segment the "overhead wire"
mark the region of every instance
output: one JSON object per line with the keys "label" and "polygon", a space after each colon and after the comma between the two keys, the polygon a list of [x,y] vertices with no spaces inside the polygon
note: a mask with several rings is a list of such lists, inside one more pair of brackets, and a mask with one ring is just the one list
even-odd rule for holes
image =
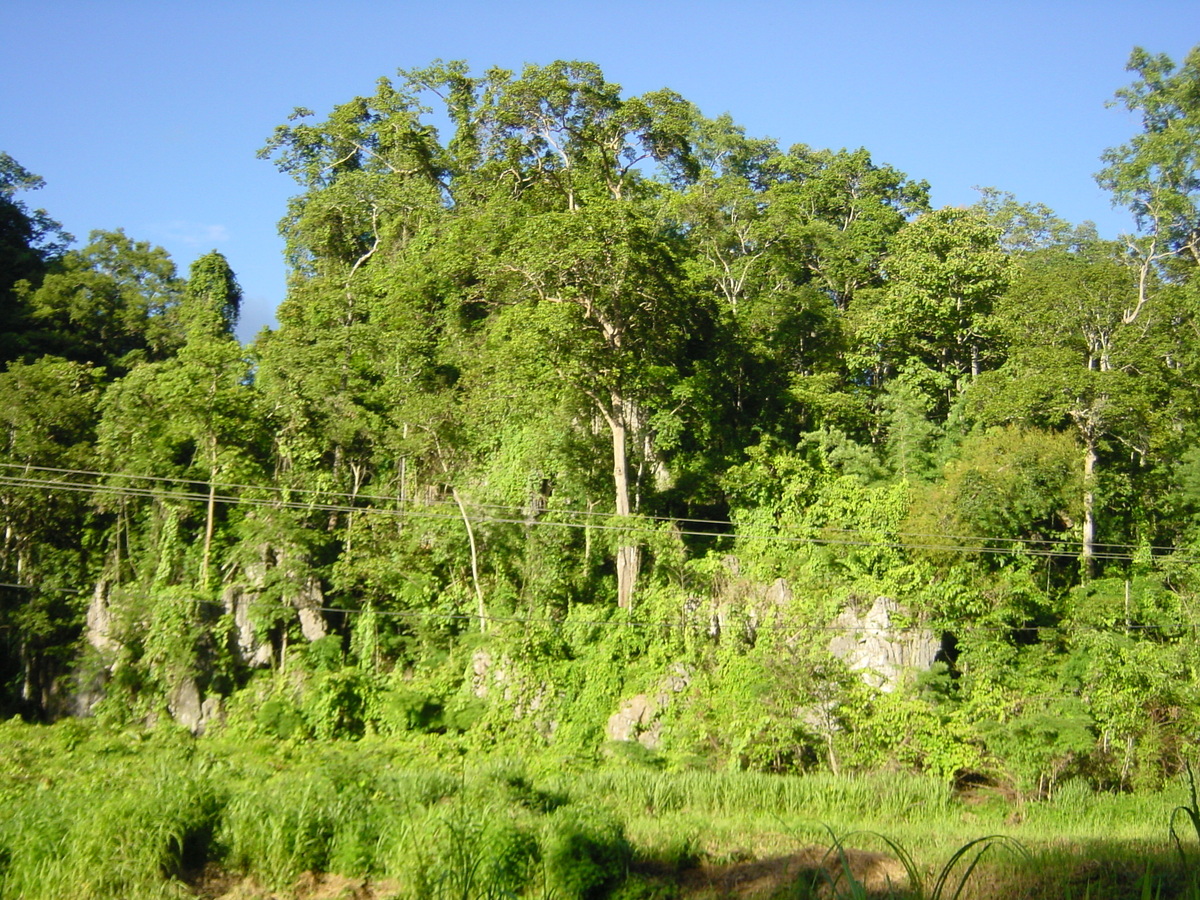
{"label": "overhead wire", "polygon": [[[1081,545],[1064,541],[1043,543],[1026,538],[1015,547],[988,546],[985,542],[1012,540],[1001,538],[977,538],[978,544],[885,539],[827,537],[754,532],[720,533],[704,530],[677,528],[673,532],[680,536],[833,547],[869,547],[898,550],[999,555],[1019,554],[1042,557],[1073,558],[1081,555]],[[211,498],[217,504],[315,512],[376,514],[401,518],[459,521],[461,514],[416,508],[400,509],[277,499],[239,497],[214,493]],[[163,494],[149,488],[6,476],[0,476],[0,485],[54,491],[162,499]],[[631,523],[600,522],[581,522],[539,517],[508,517],[487,515],[470,517],[473,524],[496,524],[583,529],[645,535],[657,534],[656,528],[639,525],[640,517]],[[1099,560],[1131,561],[1138,558],[1134,550],[1123,552],[1101,550],[1092,552],[1091,558]],[[193,491],[175,492],[169,494],[169,499],[204,503],[211,499],[208,493]],[[831,529],[834,533],[861,534],[869,529],[852,530]],[[1176,555],[1176,559],[1186,563],[1200,561],[1198,557]],[[573,511],[556,511],[570,515]]]}
{"label": "overhead wire", "polygon": [[[457,505],[451,500],[419,500],[409,497],[332,490],[324,488],[306,488],[160,476],[90,470],[38,466],[0,461],[0,467],[117,479],[136,480],[175,484],[211,485],[224,489],[235,489],[328,497],[342,497],[358,503],[373,501],[395,503],[419,504],[423,506],[441,506],[457,510]],[[1031,538],[964,535],[947,532],[928,532],[896,531],[898,535],[909,537],[933,537],[971,541],[991,541],[1020,543],[1079,545],[1079,541],[1057,538]],[[733,520],[644,514],[638,514],[638,519],[647,521],[697,525],[708,524],[729,527],[739,527]],[[470,504],[473,508],[525,513],[528,507],[518,505],[474,502]],[[612,519],[612,513],[573,509],[559,509],[555,511],[585,518]],[[1172,552],[1177,548],[1162,545],[1151,545],[1144,548],[1151,551]],[[1093,547],[1112,547],[1127,548],[1129,544],[1093,542]],[[858,533],[863,529],[828,527],[822,530]]]}
{"label": "overhead wire", "polygon": [[[753,533],[745,530],[735,534],[681,526],[715,525],[735,530],[739,524],[729,520],[639,515],[636,522],[672,523],[679,535],[688,536],[836,546],[875,546],[927,551],[999,554],[1024,553],[1029,555],[1057,557],[1081,556],[1083,545],[1081,541],[1058,538],[1025,538],[896,531],[897,541]],[[213,481],[210,487],[279,494],[276,499],[213,494],[216,503],[339,513],[370,513],[417,518],[458,520],[462,514],[448,501],[429,501],[393,496]],[[612,524],[612,515],[589,510],[551,509],[553,515],[585,521],[563,521],[527,514],[526,507],[470,503],[471,509],[521,512],[521,516],[472,516],[473,523],[582,528],[640,534],[654,533],[655,529],[638,524]],[[204,485],[206,490],[172,491],[171,499],[208,502],[208,481],[89,470],[31,466],[0,461],[0,468],[177,485]],[[6,476],[0,475],[0,483],[15,486],[124,496],[161,497],[163,493],[147,487]],[[1092,559],[1133,561],[1139,553],[1178,554],[1178,548],[1156,545],[1135,548],[1125,544],[1093,542]],[[820,526],[821,534],[861,535],[868,530]],[[388,504],[401,504],[407,508],[385,508],[360,504],[378,501]],[[317,497],[351,498],[352,504],[320,501]],[[315,498],[307,501],[285,499],[294,493]],[[1190,563],[1197,558],[1176,556]]]}
{"label": "overhead wire", "polygon": [[[772,534],[716,534],[712,532],[678,529],[677,534],[705,537],[721,537],[812,545],[873,547],[979,553],[1023,553],[1040,556],[1078,555],[1072,546],[1058,550],[1029,548],[1033,541],[1026,539],[1020,551],[979,545],[918,543],[884,540],[856,540]],[[704,627],[704,623],[688,619],[655,622],[636,620],[565,620],[548,617],[495,616],[429,611],[373,610],[376,615],[403,619],[488,622],[603,627],[613,626],[659,628]],[[239,497],[225,494],[213,495],[215,503],[330,512],[381,514],[405,518],[459,520],[459,513],[424,510],[419,508],[399,509],[271,498]],[[0,485],[87,494],[163,499],[163,491],[156,488],[0,475]],[[612,530],[637,533],[653,533],[655,529],[626,525],[490,516],[473,517],[473,522]],[[42,467],[21,467],[29,470],[102,477],[129,478],[160,484],[207,484],[199,481]],[[1058,626],[1028,626],[1025,630],[1034,628],[1062,633],[1077,631],[1099,631],[1164,630],[1161,626],[1129,625],[1108,627],[1075,625],[1068,629]],[[846,632],[855,629],[848,626],[760,622],[753,627],[806,631]],[[208,492],[176,490],[167,495],[173,500],[208,502]],[[368,610],[321,605],[303,608],[338,615],[358,615]],[[40,588],[36,586],[4,583],[0,587],[85,594],[86,590],[57,587]],[[214,482],[214,488],[235,486],[286,494],[288,489],[249,485],[241,486]],[[1022,630],[1022,626],[973,624],[969,628],[1003,631]],[[1097,559],[1128,560],[1134,558],[1131,553],[1095,553]],[[666,521],[701,522],[736,527],[736,523],[687,519]],[[1176,629],[1194,629],[1200,626],[1179,622],[1166,627]],[[927,626],[888,628],[892,631],[922,630]],[[198,599],[194,602],[226,607],[223,602]],[[556,510],[571,515],[575,510]],[[305,490],[316,496],[321,491]],[[974,538],[979,541],[1004,539]],[[1185,561],[1199,561],[1188,556]]]}

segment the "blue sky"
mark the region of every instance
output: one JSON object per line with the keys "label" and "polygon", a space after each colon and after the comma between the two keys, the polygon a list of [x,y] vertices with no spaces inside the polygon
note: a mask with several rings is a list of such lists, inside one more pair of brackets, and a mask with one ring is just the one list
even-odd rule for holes
{"label": "blue sky", "polygon": [[285,270],[276,225],[296,185],[254,154],[296,105],[321,113],[358,94],[370,94],[377,78],[438,59],[467,59],[475,69],[573,58],[595,61],[630,93],[672,87],[710,116],[728,112],[753,135],[819,147],[867,147],[874,159],[931,182],[936,206],[974,203],[976,185],[994,186],[1048,205],[1070,221],[1094,220],[1108,237],[1132,225],[1092,180],[1100,153],[1137,133],[1138,122],[1123,110],[1105,108],[1114,91],[1132,78],[1123,68],[1135,44],[1180,60],[1200,39],[1196,0],[1017,2],[753,2],[469,2],[221,0],[6,0],[0,72],[0,148],[46,179],[48,187],[24,200],[49,212],[82,240],[90,230],[124,228],[130,236],[166,246],[183,273],[193,258],[214,248],[228,256],[246,292],[241,333],[247,339],[270,322],[284,292]]}

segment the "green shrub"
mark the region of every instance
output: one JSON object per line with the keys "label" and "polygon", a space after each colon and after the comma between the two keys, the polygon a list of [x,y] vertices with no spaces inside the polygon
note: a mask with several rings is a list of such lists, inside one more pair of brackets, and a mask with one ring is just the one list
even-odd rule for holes
{"label": "green shrub", "polygon": [[572,805],[557,810],[544,821],[542,842],[546,877],[549,887],[557,896],[571,900],[591,900],[599,897],[625,877],[631,857],[631,848],[625,836],[623,825],[608,810]]}
{"label": "green shrub", "polygon": [[276,696],[264,701],[255,714],[255,723],[262,732],[277,738],[286,739],[302,737],[308,735],[308,727],[303,715],[295,704],[284,698]]}
{"label": "green shrub", "polygon": [[537,840],[509,811],[478,796],[467,798],[461,794],[450,803],[423,809],[409,807],[390,819],[390,827],[380,843],[390,845],[385,852],[385,873],[401,880],[406,887],[406,896],[416,900],[495,900],[515,896],[524,890],[539,854]]}

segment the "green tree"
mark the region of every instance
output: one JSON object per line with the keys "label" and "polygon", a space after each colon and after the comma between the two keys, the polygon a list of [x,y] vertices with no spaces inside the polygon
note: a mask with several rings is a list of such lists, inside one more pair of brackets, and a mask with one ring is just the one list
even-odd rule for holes
{"label": "green tree", "polygon": [[226,257],[215,250],[196,259],[192,264],[179,308],[179,318],[187,339],[212,339],[227,338],[233,333],[239,317],[242,298],[241,289]]}
{"label": "green tree", "polygon": [[104,399],[101,442],[107,468],[114,473],[172,479],[201,480],[207,484],[201,556],[197,573],[190,580],[209,590],[218,482],[233,473],[243,482],[253,476],[261,438],[248,358],[232,333],[240,298],[236,280],[224,257],[215,251],[194,261],[176,312],[186,337],[175,356],[138,365],[111,386]]}
{"label": "green tree", "polygon": [[[694,170],[688,139],[695,115],[692,106],[667,90],[627,99],[592,63],[561,62],[527,67],[518,75],[498,68],[472,79],[458,62],[401,73],[406,83],[398,90],[384,80],[375,96],[339,106],[324,124],[283,126],[265,150],[307,187],[286,224],[298,276],[281,316],[281,333],[263,344],[262,384],[269,391],[299,354],[283,350],[282,340],[329,343],[330,372],[342,372],[341,391],[318,389],[314,397],[336,395],[355,405],[355,414],[315,433],[329,434],[356,421],[367,472],[379,471],[378,445],[366,435],[397,429],[409,443],[414,433],[429,435],[424,451],[441,461],[423,468],[461,500],[449,472],[471,468],[445,426],[461,420],[455,383],[470,363],[461,348],[477,346],[499,309],[526,302],[539,309],[528,321],[571,389],[588,395],[613,434],[614,507],[624,517],[637,505],[628,463],[629,443],[649,446],[648,409],[631,382],[635,348],[644,348],[658,362],[676,342],[663,310],[676,299],[664,289],[677,275],[669,238],[639,206],[652,190],[642,165],[655,162],[674,177],[687,178]],[[418,94],[441,96],[457,130],[445,148],[423,118]],[[619,548],[618,595],[627,606],[638,567],[637,546]],[[424,348],[409,362],[386,349],[376,325]],[[292,308],[306,318],[326,309],[327,330],[291,330]],[[332,448],[335,474],[353,441],[340,441]],[[416,290],[399,287],[398,280],[416,275]],[[390,413],[375,405],[382,394],[391,397]],[[378,365],[385,358],[396,366],[389,372]],[[660,346],[649,332],[658,327]]]}
{"label": "green tree", "polygon": [[113,232],[93,231],[85,248],[66,252],[37,288],[26,291],[25,299],[34,331],[32,338],[40,352],[51,352],[73,360],[103,365],[112,377],[120,375],[142,359],[162,359],[175,350],[181,342],[175,314],[183,285],[167,252],[146,242],[133,241],[120,230]]}
{"label": "green tree", "polygon": [[26,338],[21,332],[28,327],[25,308],[13,287],[24,281],[22,294],[38,286],[48,266],[60,257],[73,239],[42,209],[30,210],[26,204],[16,196],[19,192],[37,190],[44,186],[44,180],[39,176],[32,174],[6,153],[0,152],[0,364],[27,350]]}
{"label": "green tree", "polygon": [[873,379],[881,384],[895,372],[928,373],[944,394],[937,408],[943,417],[968,384],[997,359],[998,350],[991,322],[992,307],[1007,285],[1009,261],[999,244],[999,231],[976,210],[944,208],[921,216],[895,235],[885,265],[887,287],[873,297],[873,303],[859,313],[857,338],[863,363],[873,370]]}
{"label": "green tree", "polygon": [[9,586],[0,590],[0,641],[6,650],[0,654],[0,707],[41,717],[60,710],[66,702],[58,680],[66,675],[75,657],[82,618],[79,596],[98,564],[93,548],[100,528],[89,508],[88,495],[76,489],[83,470],[91,469],[102,371],[89,365],[46,356],[30,362],[12,361],[0,380],[0,514],[0,581]]}
{"label": "green tree", "polygon": [[[928,183],[912,181],[893,167],[875,163],[866,149],[829,151],[798,145],[768,161],[767,168],[778,182],[771,188],[772,216],[787,242],[789,254],[798,261],[839,310],[846,311],[859,291],[880,283],[884,258],[894,237],[903,231],[911,219],[928,212]],[[900,247],[909,246],[902,237]]]}
{"label": "green tree", "polygon": [[[525,282],[536,307],[529,323],[545,335],[544,346],[564,380],[587,396],[608,427],[612,444],[614,508],[617,516],[626,519],[636,511],[637,486],[630,468],[630,448],[650,440],[647,404],[653,393],[667,389],[680,374],[676,367],[693,312],[681,290],[677,263],[671,248],[650,219],[630,207],[613,202],[595,202],[575,212],[542,215],[532,219],[518,237],[507,264]],[[629,608],[640,565],[640,550],[634,542],[619,544],[617,551],[618,603]]]}
{"label": "green tree", "polygon": [[1178,382],[1169,365],[1176,346],[1175,313],[1163,300],[1140,309],[1135,322],[1129,312],[1140,304],[1137,273],[1123,264],[1113,245],[1093,244],[1078,250],[1046,250],[1024,261],[1010,290],[1001,303],[997,318],[1007,338],[1009,359],[983,383],[972,400],[984,418],[993,421],[1021,421],[1050,428],[1071,427],[1082,446],[1082,484],[1081,561],[1088,574],[1094,570],[1099,512],[1098,485],[1107,442],[1115,442],[1121,450],[1106,450],[1113,462],[1125,455],[1146,461],[1171,429],[1168,424],[1179,409],[1172,402],[1172,386]]}
{"label": "green tree", "polygon": [[1143,131],[1124,145],[1107,150],[1102,157],[1108,165],[1097,174],[1099,184],[1113,193],[1114,204],[1125,205],[1133,212],[1140,236],[1128,239],[1128,248],[1138,271],[1138,297],[1128,316],[1134,318],[1149,298],[1156,270],[1192,269],[1200,264],[1200,45],[1190,51],[1179,68],[1166,54],[1152,55],[1140,47],[1133,50],[1126,68],[1139,76],[1133,84],[1118,91],[1113,103],[1141,115]]}
{"label": "green tree", "polygon": [[977,188],[981,198],[973,207],[982,213],[989,223],[1000,230],[1000,246],[1009,255],[1020,255],[1053,248],[1061,248],[1098,239],[1093,223],[1087,222],[1077,228],[1059,217],[1044,203],[1021,203],[1014,194],[989,187]]}

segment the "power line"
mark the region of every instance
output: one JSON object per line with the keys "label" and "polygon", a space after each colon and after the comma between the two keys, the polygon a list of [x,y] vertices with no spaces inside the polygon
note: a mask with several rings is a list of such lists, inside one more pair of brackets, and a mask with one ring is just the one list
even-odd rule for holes
{"label": "power line", "polygon": [[[1023,541],[1018,547],[1009,548],[947,543],[922,543],[911,541],[827,538],[746,532],[738,534],[719,534],[709,531],[676,529],[680,536],[713,537],[807,545],[862,547],[1003,555],[1019,552],[1027,555],[1049,557],[1077,557],[1081,551],[1067,541],[1053,542],[1048,549],[1032,539],[979,538],[978,540]],[[277,509],[390,515],[394,517],[458,521],[460,514],[419,509],[402,510],[363,506],[239,497],[215,493],[212,498],[216,503]],[[47,479],[0,477],[0,485],[89,494],[162,499],[162,494],[150,488],[124,487]],[[474,523],[588,529],[647,535],[656,534],[655,529],[632,524],[584,523],[544,519],[510,518],[495,516],[472,516]],[[209,494],[196,492],[172,492],[170,499],[207,503]],[[1133,560],[1133,553],[1095,552],[1091,557],[1101,560]],[[862,534],[848,529],[835,529],[843,533]],[[1194,557],[1177,557],[1191,563]]]}
{"label": "power line", "polygon": [[[430,507],[452,510],[443,518],[459,519],[456,503],[445,500],[419,500],[397,496],[335,491],[323,489],[213,481],[78,469],[36,466],[18,463],[0,462],[0,467],[65,474],[169,484],[187,484],[203,486],[206,491],[174,492],[172,498],[208,501],[208,487],[274,493],[286,497],[293,494],[349,499],[351,504],[339,504],[326,501],[255,501],[259,505],[337,512],[368,511],[418,515],[415,510],[390,510],[352,504],[371,502],[390,504],[404,504],[421,509],[420,515],[431,518],[443,517],[428,512]],[[974,545],[991,542],[1011,544],[1015,547],[1031,545],[1040,549],[1050,546],[1062,546],[1068,553],[1054,555],[1080,555],[1083,541],[1060,538],[1032,538],[966,535],[942,532],[895,531],[898,537],[972,542],[972,546],[940,544],[922,549],[975,550]],[[470,503],[471,508],[521,513],[523,518],[479,517],[476,521],[518,524],[555,524],[570,527],[595,527],[600,529],[650,531],[625,525],[582,525],[578,523],[546,523],[526,515],[527,507],[497,504]],[[1112,555],[1095,557],[1105,559],[1130,559],[1136,550],[1161,553],[1175,553],[1178,548],[1162,545],[1152,545],[1136,548],[1129,544],[1092,542],[1092,548],[1116,548],[1101,551]],[[745,527],[731,520],[662,516],[639,514],[637,520],[682,525],[714,525],[730,528]],[[589,519],[611,520],[611,513],[574,509],[555,509],[554,514]],[[820,525],[822,532],[860,534],[865,530]],[[246,503],[252,501],[223,494],[217,496],[217,503]],[[125,487],[128,492],[150,497],[162,496],[148,489]],[[714,536],[715,532],[691,530],[681,533],[698,536]],[[1010,552],[1002,548],[983,548],[983,552]],[[45,484],[79,484],[46,479]],[[107,490],[115,492],[115,486],[102,486]]]}
{"label": "power line", "polygon": [[[901,538],[930,539],[934,541],[821,538],[811,535],[756,534],[750,530],[723,534],[708,530],[676,528],[678,535],[776,542],[801,545],[871,547],[942,552],[1003,554],[1018,553],[1043,557],[1081,557],[1083,542],[1063,539],[1001,538],[990,536],[895,532]],[[314,496],[350,497],[362,501],[376,499],[392,504],[401,502],[401,498],[259,485],[245,485],[214,481],[210,486],[280,494],[281,498],[236,497],[226,493],[212,495],[215,503],[274,509],[372,514],[457,521],[461,514],[444,501],[427,503],[407,498],[408,509],[383,509],[379,507],[284,499],[290,492]],[[603,518],[605,522],[558,521],[537,517],[472,516],[473,523],[605,530],[632,534],[654,535],[656,529],[628,523],[612,524],[612,515],[580,510],[553,510],[556,515]],[[105,485],[92,482],[28,478],[0,475],[0,485],[126,497],[163,498],[163,493],[151,487]],[[130,475],[92,470],[29,466],[0,462],[3,467],[45,472],[153,482],[157,484],[181,484],[209,486],[210,482],[150,475]],[[1127,544],[1094,544],[1093,560],[1131,560],[1137,557]],[[737,529],[737,522],[656,516],[637,516],[636,522],[670,522],[674,524],[712,524]],[[208,503],[210,493],[195,491],[173,491],[168,498],[199,503]],[[867,529],[820,528],[821,532],[860,535]],[[475,509],[518,510],[517,506],[470,504]],[[1151,546],[1144,550],[1178,554],[1177,547]],[[1198,562],[1198,557],[1174,557],[1185,562]],[[986,546],[990,541],[1011,546]],[[974,541],[969,545],[950,541]]]}
{"label": "power line", "polygon": [[[989,547],[982,543],[973,545],[862,538],[856,539],[743,532],[722,534],[702,530],[675,529],[677,535],[814,546],[847,547],[867,547],[881,549],[1000,555],[1020,554],[1039,557],[1074,558],[1082,554],[1076,545],[1063,541],[1044,547],[1030,538],[1016,547]],[[240,497],[215,493],[211,499],[218,504],[275,509],[291,509],[310,512],[377,514],[403,519],[413,518],[458,522],[460,514],[420,509],[382,509],[378,507]],[[45,490],[111,496],[162,499],[163,495],[151,488],[123,487],[82,482],[0,476],[0,485]],[[657,533],[656,529],[635,524],[619,524],[492,516],[472,516],[471,521],[476,524],[502,524],[529,527],[553,527],[597,530],[649,536]],[[169,499],[205,503],[210,499],[206,492],[172,492]],[[1092,559],[1129,561],[1136,558],[1134,553],[1093,552]],[[1185,563],[1200,561],[1197,557],[1176,557]],[[862,534],[854,531],[837,529],[843,533]],[[982,541],[1010,539],[978,538]]]}

